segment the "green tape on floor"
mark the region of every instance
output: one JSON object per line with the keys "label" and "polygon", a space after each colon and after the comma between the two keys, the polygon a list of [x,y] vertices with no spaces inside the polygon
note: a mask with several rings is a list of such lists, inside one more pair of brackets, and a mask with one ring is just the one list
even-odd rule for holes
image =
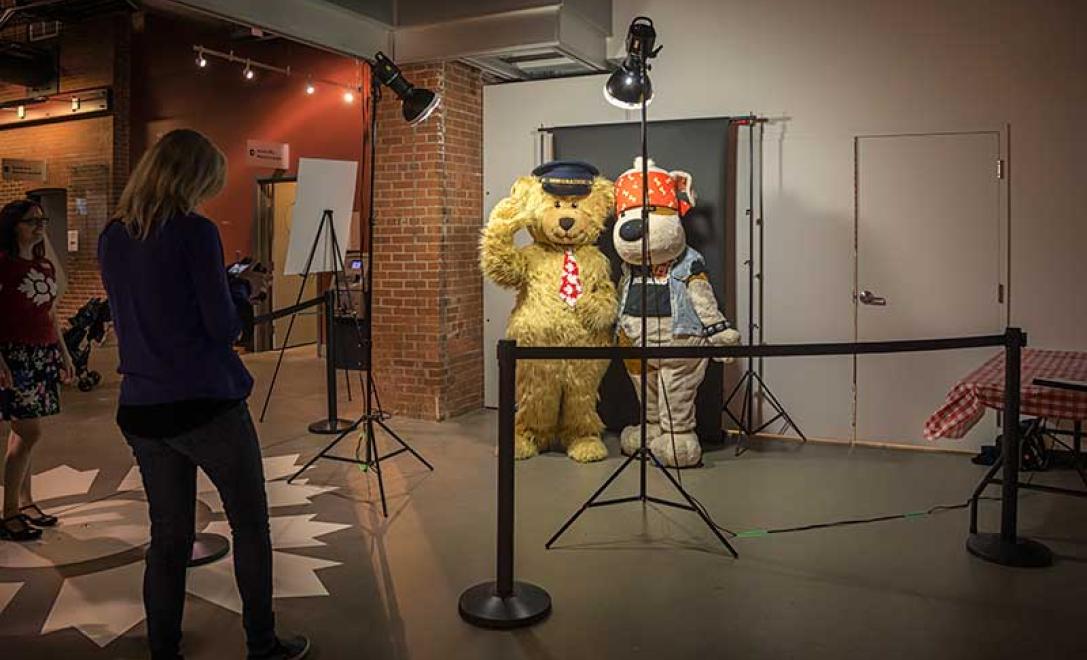
{"label": "green tape on floor", "polygon": [[760,529],[754,529],[748,530],[741,531],[736,534],[736,538],[750,538],[766,536],[769,534],[768,530]]}

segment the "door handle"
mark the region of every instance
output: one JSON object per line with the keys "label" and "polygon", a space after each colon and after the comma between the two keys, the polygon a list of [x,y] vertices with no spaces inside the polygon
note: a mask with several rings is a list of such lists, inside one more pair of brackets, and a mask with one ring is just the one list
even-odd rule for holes
{"label": "door handle", "polygon": [[857,296],[857,300],[864,305],[883,306],[887,304],[886,298],[877,296],[868,290],[862,290]]}

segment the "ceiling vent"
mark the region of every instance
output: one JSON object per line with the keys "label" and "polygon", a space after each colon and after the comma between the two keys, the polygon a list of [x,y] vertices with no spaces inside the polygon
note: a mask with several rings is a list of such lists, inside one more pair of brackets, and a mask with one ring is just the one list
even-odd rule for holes
{"label": "ceiling vent", "polygon": [[493,13],[452,18],[424,25],[398,25],[394,32],[396,59],[402,63],[454,59],[463,60],[503,80],[525,80],[568,76],[607,71],[606,40],[610,33],[611,2],[503,2],[504,5],[536,5],[525,8],[515,8]]}

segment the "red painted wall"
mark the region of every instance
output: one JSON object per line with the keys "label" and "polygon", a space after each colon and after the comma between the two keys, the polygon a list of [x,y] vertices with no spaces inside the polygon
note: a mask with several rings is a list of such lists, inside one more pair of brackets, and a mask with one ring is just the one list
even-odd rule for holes
{"label": "red painted wall", "polygon": [[[366,65],[346,58],[282,40],[271,41],[233,40],[222,28],[160,16],[148,16],[142,30],[133,37],[132,78],[133,117],[132,132],[133,164],[150,142],[167,130],[184,127],[202,131],[220,146],[229,158],[229,172],[225,191],[207,204],[203,211],[219,224],[228,260],[238,251],[251,253],[255,179],[273,174],[271,169],[246,166],[246,139],[286,142],[290,144],[291,174],[296,174],[299,157],[361,160],[364,146],[366,94],[357,94],[353,105],[343,102],[343,89],[317,84],[317,93],[309,97],[304,91],[307,75],[368,89]],[[292,76],[258,70],[255,81],[243,81],[243,66],[208,56],[208,66],[202,70],[195,65],[194,44],[282,67],[291,66]],[[355,196],[361,200],[361,184]]]}

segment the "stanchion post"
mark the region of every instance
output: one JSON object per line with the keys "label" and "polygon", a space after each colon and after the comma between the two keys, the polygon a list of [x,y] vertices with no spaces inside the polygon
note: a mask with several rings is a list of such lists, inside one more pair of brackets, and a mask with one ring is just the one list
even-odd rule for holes
{"label": "stanchion post", "polygon": [[328,422],[329,428],[336,428],[338,417],[338,410],[336,376],[336,368],[335,364],[336,354],[335,338],[336,332],[335,323],[336,289],[334,285],[325,292],[324,316],[325,320],[326,384],[327,409],[329,415]]}
{"label": "stanchion post", "polygon": [[984,560],[1008,566],[1025,567],[1043,567],[1052,564],[1052,554],[1046,546],[1030,539],[1019,537],[1017,527],[1020,454],[1019,421],[1021,397],[1021,350],[1025,342],[1025,335],[1019,327],[1008,327],[1005,333],[1005,380],[1001,458],[1003,462],[1003,477],[1001,481],[1001,526],[999,534],[983,533],[971,533],[966,544],[969,552]]}
{"label": "stanchion post", "polygon": [[352,429],[358,424],[350,420],[346,420],[338,418],[338,411],[336,375],[336,357],[337,351],[335,342],[336,332],[336,317],[337,289],[334,282],[332,287],[327,290],[324,295],[323,311],[325,342],[326,396],[327,418],[311,423],[308,428],[311,433],[320,434],[338,434]]}
{"label": "stanchion post", "polygon": [[550,595],[538,586],[514,580],[515,488],[514,456],[516,400],[516,341],[502,340],[498,344],[499,382],[498,476],[496,581],[475,585],[462,593],[459,602],[459,613],[464,620],[475,626],[497,629],[510,629],[531,625],[547,617],[552,609]]}
{"label": "stanchion post", "polygon": [[514,352],[517,343],[504,340],[498,343],[499,378],[498,481],[496,562],[497,594],[501,597],[507,597],[513,594],[513,574],[515,521],[514,516],[515,488],[514,461],[516,390],[516,358]]}
{"label": "stanchion post", "polygon": [[1002,489],[1001,540],[1005,543],[1015,543],[1017,539],[1018,481],[1021,455],[1019,426],[1020,408],[1022,331],[1018,328],[1008,328],[1006,332],[1005,351],[1005,384],[1003,417],[1004,423],[1002,442],[1004,456]]}

